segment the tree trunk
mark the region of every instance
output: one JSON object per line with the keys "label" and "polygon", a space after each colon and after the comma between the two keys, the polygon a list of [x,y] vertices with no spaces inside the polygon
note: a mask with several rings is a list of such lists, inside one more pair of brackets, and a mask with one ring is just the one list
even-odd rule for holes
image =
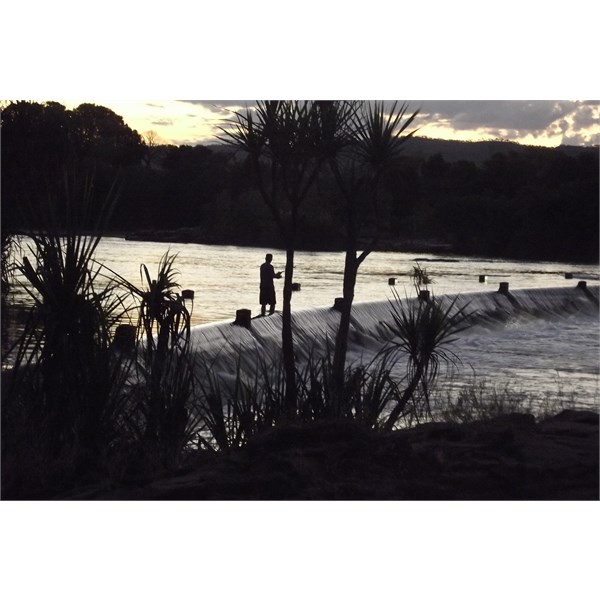
{"label": "tree trunk", "polygon": [[286,261],[283,294],[282,331],[282,349],[286,384],[285,401],[285,411],[288,417],[292,417],[295,415],[296,405],[295,358],[294,354],[291,309],[292,286],[294,265],[294,245],[290,244],[286,251]]}
{"label": "tree trunk", "polygon": [[357,274],[359,263],[358,263],[355,250],[347,250],[345,257],[344,277],[343,288],[343,303],[339,327],[337,332],[334,357],[333,362],[333,374],[334,408],[335,416],[339,416],[340,410],[343,402],[344,378],[352,306]]}
{"label": "tree trunk", "polygon": [[416,390],[419,383],[422,378],[425,371],[426,361],[422,361],[417,364],[416,369],[408,386],[405,390],[401,398],[393,409],[384,425],[383,429],[387,431],[391,431],[395,423],[402,413],[408,402]]}

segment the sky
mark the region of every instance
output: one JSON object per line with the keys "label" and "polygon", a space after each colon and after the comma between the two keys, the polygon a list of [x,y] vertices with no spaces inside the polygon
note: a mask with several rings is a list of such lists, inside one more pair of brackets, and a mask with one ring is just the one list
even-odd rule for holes
{"label": "sky", "polygon": [[[414,126],[420,128],[417,135],[432,138],[474,141],[497,139],[505,139],[528,145],[557,146],[562,144],[571,145],[587,145],[598,144],[600,140],[600,101],[538,100],[400,100],[407,102],[409,113],[420,110]],[[218,127],[232,116],[232,111],[251,105],[253,101],[195,100],[117,101],[88,99],[60,101],[70,109],[85,101],[106,106],[124,118],[125,122],[143,136],[150,131],[157,134],[159,143],[192,145],[217,143]]]}

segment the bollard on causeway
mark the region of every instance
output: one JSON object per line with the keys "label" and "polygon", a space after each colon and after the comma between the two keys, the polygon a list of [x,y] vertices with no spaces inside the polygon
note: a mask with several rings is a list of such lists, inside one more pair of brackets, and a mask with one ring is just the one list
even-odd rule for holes
{"label": "bollard on causeway", "polygon": [[237,309],[236,312],[236,317],[233,325],[241,326],[250,329],[251,327],[251,309]]}
{"label": "bollard on causeway", "polygon": [[135,349],[136,335],[136,327],[129,324],[119,324],[116,329],[113,340],[113,347],[119,351],[130,352]]}
{"label": "bollard on causeway", "polygon": [[342,297],[336,297],[334,301],[334,305],[333,305],[332,309],[340,312],[343,310],[344,302],[344,298]]}

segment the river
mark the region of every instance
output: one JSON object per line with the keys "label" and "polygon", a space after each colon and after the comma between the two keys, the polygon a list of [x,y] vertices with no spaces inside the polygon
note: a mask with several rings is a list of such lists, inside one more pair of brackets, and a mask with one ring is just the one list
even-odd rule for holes
{"label": "river", "polygon": [[[177,254],[175,264],[180,272],[178,280],[183,289],[193,289],[195,293],[192,321],[194,325],[234,319],[236,310],[242,308],[251,309],[253,316],[259,312],[258,299],[259,268],[267,252],[273,253],[275,271],[285,268],[285,254],[282,250],[227,246],[213,246],[194,244],[175,244],[129,241],[119,238],[104,238],[98,248],[97,259],[133,283],[140,283],[140,264],[146,264],[151,274],[156,273],[159,261],[166,251]],[[355,298],[356,302],[383,301],[391,296],[388,278],[396,278],[395,288],[402,296],[414,294],[410,278],[414,264],[418,262],[434,280],[431,289],[438,295],[497,289],[500,281],[509,282],[510,288],[569,287],[575,285],[577,279],[599,280],[598,269],[590,265],[537,262],[524,262],[410,253],[374,252],[365,261],[358,274]],[[298,310],[332,305],[335,298],[342,295],[344,256],[342,252],[312,252],[298,251],[295,256],[295,269],[294,280],[301,285],[301,290],[293,295],[293,309]],[[283,279],[276,283],[279,305],[281,309]],[[479,275],[487,275],[487,283],[479,284]],[[565,273],[573,273],[575,281],[565,279]]]}
{"label": "river", "polygon": [[[597,305],[583,305],[584,309],[572,311],[555,310],[535,311],[505,320],[496,327],[475,328],[461,336],[456,349],[462,360],[461,378],[463,382],[474,374],[481,380],[492,381],[495,386],[506,386],[543,398],[558,395],[574,405],[598,408],[600,332]],[[258,315],[258,290],[259,268],[267,252],[273,253],[275,271],[285,268],[285,253],[278,249],[143,242],[110,237],[100,241],[96,256],[99,261],[133,283],[140,284],[140,264],[146,264],[151,275],[156,273],[160,258],[168,251],[177,255],[175,263],[181,288],[195,290],[191,324],[196,326],[195,337],[222,339],[234,331],[231,327],[237,309],[246,308]],[[470,295],[479,303],[495,294],[501,282],[508,282],[510,291],[547,288],[573,290],[579,280],[586,280],[592,288],[598,284],[598,266],[566,263],[513,261],[419,253],[374,252],[364,262],[358,274],[355,297],[358,309],[367,315],[382,310],[392,296],[390,278],[396,279],[394,288],[402,298],[414,296],[410,275],[415,264],[419,264],[434,281],[429,287],[437,295]],[[296,253],[294,279],[302,288],[293,294],[292,310],[302,312],[309,331],[321,331],[315,323],[329,313],[321,310],[332,306],[335,298],[341,296],[344,258],[342,252],[312,252],[300,251]],[[278,314],[272,322],[261,326],[274,341],[278,336]],[[276,283],[280,310],[282,295],[282,280]],[[536,303],[553,302],[551,293],[545,301],[538,293]],[[351,350],[356,359],[363,350],[355,345]]]}

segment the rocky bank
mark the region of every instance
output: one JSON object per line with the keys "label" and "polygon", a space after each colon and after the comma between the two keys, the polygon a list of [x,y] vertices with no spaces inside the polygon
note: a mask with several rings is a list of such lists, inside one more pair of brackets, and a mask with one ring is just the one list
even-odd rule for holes
{"label": "rocky bank", "polygon": [[599,500],[599,416],[596,412],[567,410],[553,417],[537,422],[531,414],[512,414],[485,421],[478,421],[465,424],[429,423],[410,429],[385,433],[368,430],[352,422],[324,422],[301,426],[277,427],[250,440],[245,448],[227,455],[220,454],[206,455],[178,474],[160,480],[132,482],[128,485],[96,486],[70,495],[70,499],[185,500]]}

